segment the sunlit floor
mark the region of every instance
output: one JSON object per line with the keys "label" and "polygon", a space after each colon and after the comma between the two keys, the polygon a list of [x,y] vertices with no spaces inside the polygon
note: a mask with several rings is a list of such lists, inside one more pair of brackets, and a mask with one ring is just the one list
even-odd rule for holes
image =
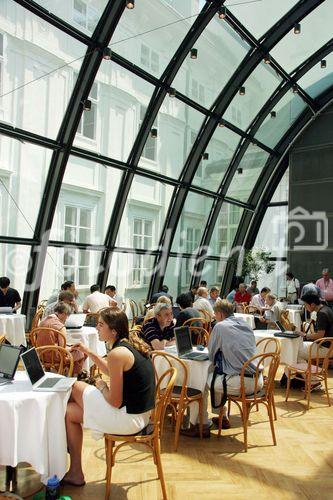
{"label": "sunlit floor", "polygon": [[[328,407],[324,392],[317,392],[312,394],[311,410],[306,411],[301,391],[292,391],[290,401],[284,402],[285,391],[277,387],[276,394],[276,406],[278,419],[275,425],[278,443],[277,447],[273,447],[267,414],[262,406],[259,412],[252,411],[250,420],[248,453],[243,453],[241,421],[236,406],[232,407],[231,417],[232,429],[224,431],[221,438],[217,439],[217,430],[213,430],[210,439],[201,440],[194,438],[181,437],[178,452],[173,453],[171,427],[167,425],[162,442],[162,460],[169,499],[179,500],[196,499],[204,500],[226,498],[246,499],[254,496],[256,500],[263,499],[314,499],[319,497],[323,500],[333,499],[333,407]],[[111,499],[158,499],[162,498],[159,482],[156,478],[156,470],[150,455],[138,447],[131,448],[120,451],[112,476]],[[72,499],[103,499],[105,494],[105,457],[103,441],[94,441],[89,432],[85,432],[83,461],[87,484],[84,488],[64,488],[62,494],[70,495]],[[333,370],[331,370],[329,383],[332,403],[333,405]]]}

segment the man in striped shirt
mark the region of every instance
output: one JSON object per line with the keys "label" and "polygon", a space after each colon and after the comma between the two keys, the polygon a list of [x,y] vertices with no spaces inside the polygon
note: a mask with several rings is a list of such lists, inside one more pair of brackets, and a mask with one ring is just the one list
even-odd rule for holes
{"label": "man in striped shirt", "polygon": [[168,345],[174,342],[174,328],[172,308],[171,304],[161,303],[157,303],[154,308],[154,317],[145,323],[142,329],[141,334],[142,338],[151,346],[153,350],[163,350],[167,344]]}

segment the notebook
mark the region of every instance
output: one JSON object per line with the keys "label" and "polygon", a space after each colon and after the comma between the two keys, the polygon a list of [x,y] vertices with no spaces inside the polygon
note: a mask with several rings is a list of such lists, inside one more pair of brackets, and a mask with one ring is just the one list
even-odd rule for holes
{"label": "notebook", "polygon": [[6,344],[0,344],[0,385],[6,384],[12,382],[19,362],[21,351],[21,347],[14,346]]}
{"label": "notebook", "polygon": [[51,392],[55,391],[60,392],[64,392],[70,389],[77,379],[73,377],[69,377],[51,376],[45,373],[38,356],[35,348],[32,348],[21,354],[21,358],[33,387],[33,391],[44,391]]}
{"label": "notebook", "polygon": [[200,352],[194,349],[192,345],[190,330],[188,326],[183,326],[174,329],[174,332],[176,341],[176,345],[179,358],[184,359],[189,359],[199,361],[204,361],[210,359],[207,353]]}
{"label": "notebook", "polygon": [[3,306],[5,307],[0,307],[0,314],[6,314],[8,315],[13,314],[13,310],[12,307],[7,307]]}
{"label": "notebook", "polygon": [[300,335],[298,333],[291,331],[287,331],[279,321],[277,321],[275,322],[280,331],[280,332],[273,333],[275,334],[273,335],[277,337],[294,338],[298,338]]}
{"label": "notebook", "polygon": [[80,314],[70,314],[65,323],[66,330],[67,329],[76,329],[74,330],[81,329],[83,326],[86,318],[86,314],[82,314],[78,313]]}

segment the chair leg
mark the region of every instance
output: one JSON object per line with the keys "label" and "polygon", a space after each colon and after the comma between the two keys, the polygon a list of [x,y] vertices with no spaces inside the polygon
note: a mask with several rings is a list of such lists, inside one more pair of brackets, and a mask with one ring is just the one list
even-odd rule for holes
{"label": "chair leg", "polygon": [[246,404],[242,404],[242,418],[243,422],[244,440],[244,451],[247,452],[248,447],[247,430],[249,413],[248,408]]}
{"label": "chair leg", "polygon": [[174,451],[177,451],[178,446],[179,442],[180,429],[184,413],[184,407],[181,405],[179,405],[177,410],[176,417],[175,431],[174,446]]}
{"label": "chair leg", "polygon": [[[218,437],[222,436],[221,435],[222,427],[223,409],[224,407],[221,407],[219,412],[218,423]],[[230,404],[230,399],[228,405],[229,406]]]}
{"label": "chair leg", "polygon": [[286,395],[285,400],[287,403],[289,396],[290,389],[291,375],[291,371],[292,370],[288,369],[287,376],[287,380]]}
{"label": "chair leg", "polygon": [[274,418],[275,422],[277,420],[277,416],[276,412],[275,403],[274,395],[272,392],[272,398],[271,398],[273,413]]}
{"label": "chair leg", "polygon": [[276,440],[274,425],[273,412],[274,414],[272,402],[268,401],[267,409],[270,422],[271,431],[274,445],[276,446],[277,443]]}
{"label": "chair leg", "polygon": [[111,487],[111,477],[113,461],[113,450],[114,442],[109,440],[106,440],[106,462],[107,466],[106,477],[106,487],[105,500],[109,500]]}
{"label": "chair leg", "polygon": [[227,410],[228,417],[228,419],[230,415],[231,401],[232,400],[228,399],[228,412]]}
{"label": "chair leg", "polygon": [[305,392],[307,400],[307,409],[311,408],[310,407],[310,403],[311,387],[311,373],[309,372],[306,376],[305,388]]}
{"label": "chair leg", "polygon": [[326,372],[324,378],[325,390],[328,402],[328,405],[331,406],[330,398],[328,390],[327,377],[327,375]]}
{"label": "chair leg", "polygon": [[199,429],[200,439],[204,438],[203,437],[203,402],[202,397],[199,401],[198,399],[199,413]]}
{"label": "chair leg", "polygon": [[164,477],[161,460],[160,447],[160,441],[158,437],[156,437],[155,439],[154,437],[153,445],[155,453],[157,470],[159,480],[160,480],[163,497],[163,500],[167,500],[166,486],[165,483]]}

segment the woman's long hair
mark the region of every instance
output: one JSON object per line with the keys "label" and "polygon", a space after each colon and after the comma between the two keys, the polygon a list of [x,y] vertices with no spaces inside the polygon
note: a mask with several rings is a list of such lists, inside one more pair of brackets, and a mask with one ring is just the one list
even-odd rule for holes
{"label": "woman's long hair", "polygon": [[128,319],[124,311],[118,308],[105,308],[100,311],[100,316],[110,329],[114,329],[117,333],[117,340],[121,340],[124,339],[143,355],[148,357],[150,353],[150,347],[137,335],[133,332],[129,332],[129,324]]}

